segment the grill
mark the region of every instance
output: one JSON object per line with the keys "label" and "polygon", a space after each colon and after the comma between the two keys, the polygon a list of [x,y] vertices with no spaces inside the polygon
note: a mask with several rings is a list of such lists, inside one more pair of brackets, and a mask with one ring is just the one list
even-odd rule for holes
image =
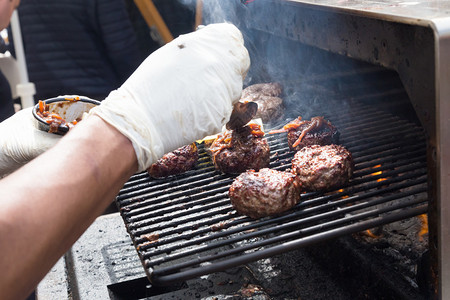
{"label": "grill", "polygon": [[[210,295],[228,295],[222,288],[231,286],[232,295],[245,283],[240,277],[254,277],[253,283],[281,298],[450,299],[450,176],[450,88],[448,84],[450,72],[450,6],[448,1],[355,0],[351,1],[307,0],[210,0],[182,1],[202,4],[203,24],[227,21],[237,25],[243,33],[252,63],[245,84],[279,81],[286,89],[287,118],[278,124],[265,125],[266,130],[278,128],[299,115],[306,119],[323,114],[341,131],[341,143],[351,150],[356,162],[356,170],[349,186],[331,192],[302,194],[302,202],[282,216],[253,220],[237,215],[230,204],[227,191],[234,177],[216,173],[203,145],[199,145],[201,159],[196,167],[185,174],[155,181],[145,173],[133,175],[116,198],[121,217],[115,214],[98,219],[65,260],[69,270],[60,269],[61,278],[76,272],[76,278],[67,279],[70,294],[91,300],[95,292],[104,291],[97,299],[109,298],[105,286],[120,299],[131,299],[130,293],[141,289],[142,297],[164,293],[160,298],[216,298]],[[272,154],[271,167],[280,170],[289,168],[293,153],[288,151],[284,134],[268,136]],[[419,231],[421,218],[411,217],[427,212],[429,232],[419,244],[416,239],[402,239]],[[374,233],[386,233],[395,240],[392,244],[383,237],[365,238],[366,234],[351,234],[375,227]],[[200,276],[238,266],[245,272],[230,276],[234,269],[205,276]],[[135,246],[122,238],[122,220]],[[345,297],[339,286],[349,290],[354,297]],[[188,292],[164,294],[188,286]],[[54,296],[55,280],[49,279],[48,283]],[[202,277],[178,284],[170,284],[198,276]],[[336,278],[341,284],[332,284]]]}
{"label": "grill", "polygon": [[[164,179],[152,179],[144,172],[133,176],[125,185],[115,200],[151,284],[166,285],[219,271],[341,236],[354,233],[399,220],[426,213],[428,208],[426,146],[424,130],[413,121],[388,113],[375,101],[360,101],[363,94],[365,99],[403,97],[398,86],[383,85],[385,90],[375,89],[380,93],[375,96],[360,86],[351,85],[346,88],[346,96],[334,94],[333,103],[313,111],[315,115],[323,115],[333,123],[341,133],[340,142],[352,152],[355,162],[355,173],[349,185],[338,190],[322,193],[315,192],[302,194],[300,203],[283,215],[255,220],[237,214],[230,204],[227,191],[235,176],[222,174],[214,169],[212,161],[203,144],[199,144],[199,161],[194,170]],[[288,147],[285,133],[266,136],[271,150],[271,169],[288,170],[294,154]],[[371,66],[370,73],[364,68],[352,73],[327,74],[328,78],[345,77],[351,81],[363,74],[381,74],[386,82],[393,82],[385,72]],[[313,93],[318,90],[329,96],[325,91],[336,90],[316,82],[324,82],[322,77],[316,76],[303,83]],[[288,104],[298,102],[298,94],[291,93],[288,86]],[[296,109],[291,109],[286,121],[298,116]],[[294,91],[297,85],[291,84]]]}

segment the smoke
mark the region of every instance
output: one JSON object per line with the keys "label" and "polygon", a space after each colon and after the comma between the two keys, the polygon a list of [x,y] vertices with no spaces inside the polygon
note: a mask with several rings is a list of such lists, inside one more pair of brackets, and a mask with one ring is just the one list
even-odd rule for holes
{"label": "smoke", "polygon": [[[244,83],[244,87],[255,83],[268,82],[280,82],[284,86],[285,94],[284,100],[287,105],[290,106],[289,102],[298,102],[299,97],[303,98],[308,93],[300,92],[302,89],[302,83],[301,79],[305,70],[310,69],[302,60],[305,55],[305,49],[299,49],[298,43],[277,36],[273,34],[273,28],[268,27],[263,30],[255,30],[254,22],[259,22],[271,19],[278,14],[281,15],[279,11],[273,11],[273,6],[266,5],[267,1],[263,0],[202,0],[202,23],[205,25],[209,24],[226,22],[231,23],[238,27],[244,36],[245,44],[249,52],[251,61],[251,66]],[[197,0],[177,0],[182,4],[196,12]],[[305,118],[306,110],[317,100],[315,96],[308,98],[308,105],[300,109]],[[295,111],[297,110],[298,104],[291,106],[296,107]]]}
{"label": "smoke", "polygon": [[[334,82],[335,86],[331,86],[331,91],[326,85],[323,74],[327,76],[336,72],[341,72],[344,65],[340,60],[336,60],[336,55],[326,51],[300,43],[296,37],[280,30],[301,24],[289,24],[282,18],[286,13],[286,6],[278,5],[270,5],[271,1],[261,0],[203,0],[202,15],[203,24],[227,22],[236,25],[243,34],[246,46],[250,54],[251,66],[244,83],[244,87],[252,84],[266,82],[280,82],[284,88],[284,102],[289,111],[288,118],[294,118],[300,115],[305,119],[321,114],[326,107],[333,107],[322,103],[329,103],[329,99],[338,98],[333,89],[337,90],[341,87],[339,82]],[[177,0],[184,5],[195,11],[197,0]]]}
{"label": "smoke", "polygon": [[[202,0],[202,14],[203,24],[220,23],[225,22],[232,23],[239,27],[240,23],[240,17],[242,14],[242,10],[245,10],[247,3],[250,3],[256,0]],[[198,2],[197,0],[178,0],[179,3],[185,6],[194,11],[196,10]]]}

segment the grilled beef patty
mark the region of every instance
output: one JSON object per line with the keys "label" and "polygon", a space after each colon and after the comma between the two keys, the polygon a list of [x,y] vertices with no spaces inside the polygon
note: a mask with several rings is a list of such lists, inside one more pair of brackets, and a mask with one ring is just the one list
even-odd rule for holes
{"label": "grilled beef patty", "polygon": [[[336,127],[322,117],[314,117],[309,121],[296,121],[301,125],[297,128],[293,128],[289,130],[287,136],[289,148],[297,151],[301,149],[306,146],[313,145],[318,145],[339,144],[339,133]],[[304,135],[301,137],[302,133]]]}
{"label": "grilled beef patty", "polygon": [[229,189],[229,196],[233,206],[239,214],[246,215],[254,219],[269,216],[277,215],[288,210],[298,203],[300,199],[301,185],[297,177],[291,173],[264,168],[257,172],[253,170],[249,170],[239,175],[233,182]]}
{"label": "grilled beef patty", "polygon": [[296,174],[301,183],[304,190],[309,191],[324,191],[345,186],[349,181],[353,174],[354,164],[351,153],[344,147],[339,145],[332,144],[323,146],[317,145],[306,146],[296,153],[292,161],[292,172]]}
{"label": "grilled beef patty", "polygon": [[244,89],[241,97],[241,101],[250,101],[254,102],[258,104],[258,109],[255,118],[261,118],[264,123],[269,123],[278,120],[284,116],[284,112],[283,101],[280,97],[282,93],[282,88],[281,84],[277,83],[261,83],[257,84],[251,85]]}
{"label": "grilled beef patty", "polygon": [[251,101],[260,96],[261,95],[273,96],[276,97],[281,95],[282,93],[282,88],[281,84],[274,82],[270,83],[260,83],[251,85],[247,87],[242,91],[242,97],[241,95],[242,100],[243,98],[247,99]]}
{"label": "grilled beef patty", "polygon": [[238,130],[228,131],[218,136],[209,149],[211,153],[216,170],[217,169],[224,173],[233,174],[238,174],[250,169],[258,170],[265,167],[268,167],[270,162],[270,149],[267,140],[260,135],[255,135],[255,133],[251,126],[246,126]]}
{"label": "grilled beef patty", "polygon": [[282,98],[263,95],[252,101],[258,104],[258,110],[254,118],[260,118],[264,123],[268,123],[273,122],[279,120],[284,116],[284,111],[283,102]]}
{"label": "grilled beef patty", "polygon": [[149,175],[154,178],[163,178],[172,175],[180,174],[185,172],[191,169],[195,165],[198,160],[198,152],[195,143],[183,146],[171,152],[166,154],[160,159],[156,163],[152,164],[148,170]]}

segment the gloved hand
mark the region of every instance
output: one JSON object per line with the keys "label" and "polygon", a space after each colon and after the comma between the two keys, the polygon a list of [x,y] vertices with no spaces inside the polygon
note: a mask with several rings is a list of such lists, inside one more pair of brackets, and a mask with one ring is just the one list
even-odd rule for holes
{"label": "gloved hand", "polygon": [[224,23],[208,25],[195,32],[181,36],[154,52],[147,58],[120,88],[112,92],[99,106],[92,109],[89,114],[96,114],[117,129],[131,140],[138,159],[139,171],[145,170],[166,153],[211,134],[219,132],[230,116],[233,104],[239,100],[242,90],[243,80],[249,68],[250,60],[240,31],[233,25]]}
{"label": "gloved hand", "polygon": [[59,140],[61,136],[45,132],[37,129],[34,122],[36,122],[32,114],[32,108],[27,108],[19,111],[9,118],[0,123],[0,178],[14,171],[51,147]]}

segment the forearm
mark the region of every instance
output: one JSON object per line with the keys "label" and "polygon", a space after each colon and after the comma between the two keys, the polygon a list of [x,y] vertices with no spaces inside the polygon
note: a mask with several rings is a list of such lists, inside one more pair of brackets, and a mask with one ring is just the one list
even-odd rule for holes
{"label": "forearm", "polygon": [[[54,147],[21,169],[0,181],[0,254],[0,267],[7,276],[2,276],[0,280],[0,289],[3,295],[15,299],[26,296],[53,265],[70,247],[94,220],[109,205],[125,182],[137,169],[135,153],[129,140],[99,118],[94,116],[82,122]],[[15,294],[17,292],[26,294]]]}
{"label": "forearm", "polygon": [[[241,33],[235,25],[225,24],[210,24],[192,33],[181,36],[151,54],[119,89],[112,91],[101,104],[91,109],[89,113],[90,117],[79,124],[53,148],[15,173],[0,181],[0,268],[7,276],[0,277],[0,290],[5,298],[17,298],[24,297],[57,260],[108,205],[129,177],[138,170],[144,171],[165,153],[220,130],[231,114],[232,105],[239,100],[245,75],[251,63]],[[12,158],[22,156],[21,141],[13,144]],[[114,127],[111,127],[95,116],[99,116]],[[24,133],[19,130],[18,137]]]}

